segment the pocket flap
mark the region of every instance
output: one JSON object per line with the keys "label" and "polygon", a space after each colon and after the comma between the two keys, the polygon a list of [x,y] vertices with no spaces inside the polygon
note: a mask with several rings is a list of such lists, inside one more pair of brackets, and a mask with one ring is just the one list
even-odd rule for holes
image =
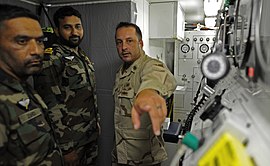
{"label": "pocket flap", "polygon": [[123,138],[128,139],[134,139],[141,140],[148,139],[150,138],[150,134],[149,130],[144,129],[140,129],[136,130],[134,129],[130,129],[123,132]]}

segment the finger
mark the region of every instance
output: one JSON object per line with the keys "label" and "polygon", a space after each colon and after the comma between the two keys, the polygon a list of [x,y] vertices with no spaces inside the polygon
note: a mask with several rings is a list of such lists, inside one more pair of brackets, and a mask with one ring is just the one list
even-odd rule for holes
{"label": "finger", "polygon": [[157,107],[156,105],[156,110],[158,114],[158,116],[159,116],[161,121],[163,121],[163,118],[167,117],[166,116],[166,111],[167,113],[166,108],[166,106],[162,105],[158,105]]}
{"label": "finger", "polygon": [[152,124],[153,130],[156,135],[160,135],[160,133],[161,127],[167,115],[167,109],[165,100],[162,97],[162,99],[155,103],[157,105],[152,112],[151,115],[153,117]]}
{"label": "finger", "polygon": [[155,106],[156,112],[157,112],[159,117],[160,123],[161,124],[163,123],[167,115],[167,108],[165,100],[162,98],[161,100],[157,100],[159,101],[154,104],[156,104],[156,108]]}
{"label": "finger", "polygon": [[145,100],[137,99],[136,100],[133,107],[134,107],[134,109],[138,112],[140,113],[138,114],[142,114],[144,112],[148,112],[151,108],[150,103],[149,105],[149,100],[147,103]]}
{"label": "finger", "polygon": [[153,108],[153,110],[149,111],[149,114],[151,119],[153,131],[155,135],[160,135],[160,125],[161,127],[160,122],[160,113],[159,115],[158,110]]}
{"label": "finger", "polygon": [[139,129],[140,127],[140,113],[134,108],[136,107],[132,107],[132,111],[131,112],[132,116],[132,120],[134,128],[135,129]]}
{"label": "finger", "polygon": [[161,110],[162,114],[161,124],[164,122],[167,116],[167,107],[165,101],[163,106],[162,104],[162,112]]}

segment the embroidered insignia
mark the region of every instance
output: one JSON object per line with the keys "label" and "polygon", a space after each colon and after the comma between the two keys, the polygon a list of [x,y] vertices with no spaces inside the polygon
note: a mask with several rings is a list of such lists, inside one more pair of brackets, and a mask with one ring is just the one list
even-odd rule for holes
{"label": "embroidered insignia", "polygon": [[66,56],[68,57],[63,57],[65,58],[72,61],[74,58],[74,56]]}
{"label": "embroidered insignia", "polygon": [[42,115],[42,113],[40,109],[41,108],[37,108],[32,110],[31,110],[23,114],[18,117],[21,124],[23,124],[41,115]]}
{"label": "embroidered insignia", "polygon": [[46,48],[44,52],[44,54],[52,55],[53,51],[53,48]]}
{"label": "embroidered insignia", "polygon": [[30,99],[23,99],[17,103],[19,104],[25,108],[26,108],[27,111],[30,101]]}

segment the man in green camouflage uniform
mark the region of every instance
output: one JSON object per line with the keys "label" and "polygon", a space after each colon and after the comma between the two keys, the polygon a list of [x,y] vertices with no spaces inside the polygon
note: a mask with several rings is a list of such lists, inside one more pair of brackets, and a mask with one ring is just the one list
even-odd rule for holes
{"label": "man in green camouflage uniform", "polygon": [[56,137],[64,156],[65,165],[95,165],[97,157],[97,140],[99,133],[99,119],[97,110],[96,91],[93,64],[85,54],[79,45],[83,37],[83,30],[80,13],[72,7],[63,7],[58,9],[54,15],[54,20],[56,28],[55,32],[58,37],[58,44],[53,44],[51,55],[45,56],[45,59],[42,72],[34,77],[35,87],[39,94],[43,97],[46,104],[48,105],[50,118],[55,129]]}
{"label": "man in green camouflage uniform", "polygon": [[24,165],[53,165],[58,166],[62,165],[61,153],[54,140],[51,128],[47,120],[45,113],[47,107],[41,98],[26,81],[27,78],[41,69],[44,48],[43,41],[43,34],[37,17],[28,10],[20,7],[9,5],[0,4],[0,165]]}
{"label": "man in green camouflage uniform", "polygon": [[[174,91],[176,86],[176,82],[174,77],[165,65],[161,62],[146,55],[141,47],[143,47],[142,34],[138,26],[131,23],[121,22],[116,29],[115,37],[116,45],[119,56],[124,62],[124,63],[117,72],[113,93],[114,93],[115,107],[115,148],[113,152],[113,156],[116,160],[117,165],[140,165],[144,166],[149,165],[161,165],[161,162],[167,159],[167,154],[164,147],[164,143],[161,130],[153,132],[151,121],[156,114],[155,113],[159,114],[161,117],[166,117],[167,110],[164,98],[169,97]],[[139,126],[133,126],[131,118],[133,111],[144,112],[149,112],[147,113],[141,114]],[[163,118],[159,123],[161,123],[165,119]]]}

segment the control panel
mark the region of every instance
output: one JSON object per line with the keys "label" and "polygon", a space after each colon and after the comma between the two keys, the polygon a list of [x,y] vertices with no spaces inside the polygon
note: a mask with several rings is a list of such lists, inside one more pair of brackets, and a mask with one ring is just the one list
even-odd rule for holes
{"label": "control panel", "polygon": [[175,49],[174,74],[177,81],[178,86],[174,94],[174,116],[173,120],[176,121],[182,121],[182,122],[186,119],[187,113],[191,111],[192,107],[193,99],[201,81],[202,76],[201,69],[202,58],[211,53],[211,49],[216,37],[216,30],[207,30],[205,31],[185,31],[184,39],[180,42],[176,42]]}

